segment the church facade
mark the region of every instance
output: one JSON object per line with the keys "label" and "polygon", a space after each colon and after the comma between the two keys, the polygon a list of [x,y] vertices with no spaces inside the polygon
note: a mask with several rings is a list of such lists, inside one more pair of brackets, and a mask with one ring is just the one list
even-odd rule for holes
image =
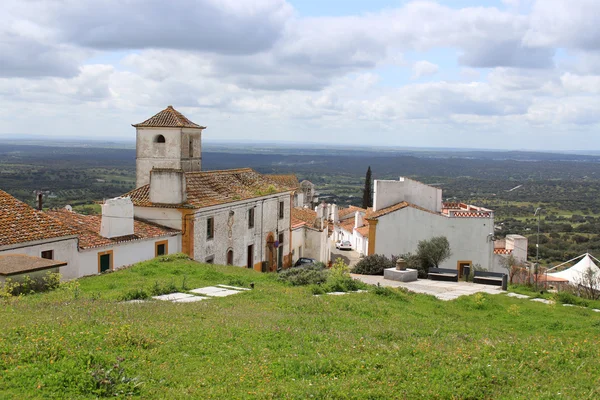
{"label": "church facade", "polygon": [[170,106],[144,122],[134,125],[137,131],[136,156],[136,189],[126,194],[133,201],[135,217],[182,231],[182,251],[199,262],[241,266],[262,271],[274,271],[291,265],[291,221],[290,214],[297,185],[274,176],[264,175],[248,168],[218,171],[201,171],[201,133],[206,128],[194,123]]}

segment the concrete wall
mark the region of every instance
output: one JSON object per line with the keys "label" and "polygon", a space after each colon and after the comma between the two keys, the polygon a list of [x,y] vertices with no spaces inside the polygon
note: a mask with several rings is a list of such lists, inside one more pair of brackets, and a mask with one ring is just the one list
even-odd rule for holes
{"label": "concrete wall", "polygon": [[[226,256],[229,249],[233,249],[233,265],[246,267],[248,246],[254,244],[254,264],[267,260],[267,251],[266,244],[268,232],[272,233],[277,241],[277,231],[284,234],[283,251],[286,258],[290,253],[290,223],[291,197],[289,193],[267,196],[262,198],[236,202],[225,205],[204,208],[196,212],[194,223],[194,259],[203,262],[214,256],[214,264],[226,264],[227,260]],[[207,221],[209,217],[214,217],[214,239],[207,239]],[[255,208],[254,228],[248,228],[248,212],[249,208]],[[284,202],[284,219],[278,219],[279,200]]]}
{"label": "concrete wall", "polygon": [[181,169],[177,170],[171,169],[154,169],[150,171],[150,200],[152,203],[167,204],[181,204],[185,202],[187,198],[185,173]]}
{"label": "concrete wall", "polygon": [[174,236],[119,243],[113,245],[90,249],[81,250],[79,254],[79,270],[80,276],[94,275],[99,273],[99,266],[98,253],[102,253],[113,250],[113,270],[134,264],[138,262],[149,260],[155,258],[155,243],[168,240],[168,254],[173,254],[181,252],[181,235],[178,234]]}
{"label": "concrete wall", "polygon": [[134,207],[134,217],[144,220],[175,229],[182,230],[182,217],[181,213],[178,209],[174,208],[143,207]]}
{"label": "concrete wall", "polygon": [[409,252],[416,253],[418,241],[431,239],[436,236],[445,236],[449,241],[452,254],[450,258],[442,263],[441,268],[457,268],[457,261],[470,261],[490,270],[496,270],[493,261],[493,243],[488,235],[493,232],[494,223],[492,218],[451,218],[408,207],[380,217],[376,227],[375,253],[388,256],[404,254]]}
{"label": "concrete wall", "polygon": [[101,222],[100,235],[107,238],[119,237],[134,234],[134,209],[133,204],[130,198],[115,198],[107,200],[102,205],[102,217]]}
{"label": "concrete wall", "polygon": [[67,262],[66,266],[60,267],[60,272],[63,279],[73,279],[79,277],[78,258],[78,241],[76,237],[69,239],[51,239],[43,241],[30,242],[13,246],[0,250],[0,255],[13,254],[23,254],[31,256],[40,257],[43,251],[53,250],[54,254],[54,260]]}
{"label": "concrete wall", "polygon": [[373,206],[374,212],[398,203],[404,201],[414,204],[432,211],[440,212],[442,204],[442,190],[424,184],[407,178],[400,177],[399,181],[379,180],[374,180],[374,201]]}
{"label": "concrete wall", "polygon": [[511,234],[506,236],[505,240],[506,242],[506,248],[514,251],[512,253],[516,260],[522,262],[527,261],[527,255],[528,239],[522,235]]}

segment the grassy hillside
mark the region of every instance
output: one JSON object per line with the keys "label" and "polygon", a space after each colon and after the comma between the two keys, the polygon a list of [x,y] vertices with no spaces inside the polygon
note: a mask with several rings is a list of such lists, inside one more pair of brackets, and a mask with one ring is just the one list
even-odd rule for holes
{"label": "grassy hillside", "polygon": [[[446,303],[432,297],[381,290],[337,296],[312,296],[308,288],[284,286],[274,276],[232,267],[205,265],[172,257],[146,262],[116,273],[83,279],[55,292],[0,301],[0,398],[90,398],[122,394],[146,399],[209,398],[520,398],[598,398],[600,392],[598,367],[600,328],[600,316],[588,309],[547,305],[498,295],[465,297]],[[184,282],[189,289],[218,283],[246,286],[255,281],[255,289],[238,295],[185,304],[153,301],[141,304],[123,304],[119,298],[134,288],[150,289],[156,282],[181,286]]]}

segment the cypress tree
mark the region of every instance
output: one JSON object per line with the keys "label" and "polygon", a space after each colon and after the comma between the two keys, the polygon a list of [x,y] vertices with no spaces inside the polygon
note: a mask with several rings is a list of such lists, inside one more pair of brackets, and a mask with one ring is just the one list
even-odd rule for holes
{"label": "cypress tree", "polygon": [[372,207],[373,203],[372,190],[372,186],[371,169],[369,165],[367,172],[366,171],[365,183],[363,191],[363,203],[362,205],[365,209],[369,207]]}

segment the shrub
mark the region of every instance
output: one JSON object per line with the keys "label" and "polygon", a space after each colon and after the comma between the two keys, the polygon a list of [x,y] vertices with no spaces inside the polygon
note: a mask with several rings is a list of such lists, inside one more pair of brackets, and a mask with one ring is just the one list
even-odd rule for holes
{"label": "shrub", "polygon": [[278,275],[278,280],[285,282],[294,286],[301,286],[315,284],[323,284],[327,279],[328,275],[328,271],[315,265],[311,265],[301,268],[290,268],[283,271]]}
{"label": "shrub", "polygon": [[148,299],[150,296],[145,290],[140,288],[135,288],[137,289],[132,289],[126,292],[121,298],[122,301],[139,300]]}
{"label": "shrub", "polygon": [[341,259],[337,259],[333,266],[329,271],[329,275],[326,282],[323,286],[324,292],[343,292],[354,291],[366,288],[365,284],[357,280],[352,279],[349,273],[349,268]]}
{"label": "shrub", "polygon": [[13,296],[17,296],[49,291],[57,289],[61,284],[61,278],[59,273],[47,272],[44,276],[40,277],[32,278],[28,275],[25,275],[23,279],[15,281],[11,280],[10,278],[6,280],[0,289],[0,297],[7,298]]}
{"label": "shrub", "polygon": [[162,285],[157,281],[155,281],[155,283],[153,287],[152,287],[150,291],[152,296],[158,296],[160,295],[173,293],[178,291],[178,289],[174,282],[172,280],[169,284]]}
{"label": "shrub", "polygon": [[584,299],[580,298],[569,292],[565,291],[558,291],[553,296],[555,301],[564,304],[569,304],[587,307],[590,303]]}
{"label": "shrub", "polygon": [[376,254],[367,256],[362,259],[353,267],[352,272],[357,274],[370,275],[383,275],[384,269],[394,267],[393,261],[383,255]]}

